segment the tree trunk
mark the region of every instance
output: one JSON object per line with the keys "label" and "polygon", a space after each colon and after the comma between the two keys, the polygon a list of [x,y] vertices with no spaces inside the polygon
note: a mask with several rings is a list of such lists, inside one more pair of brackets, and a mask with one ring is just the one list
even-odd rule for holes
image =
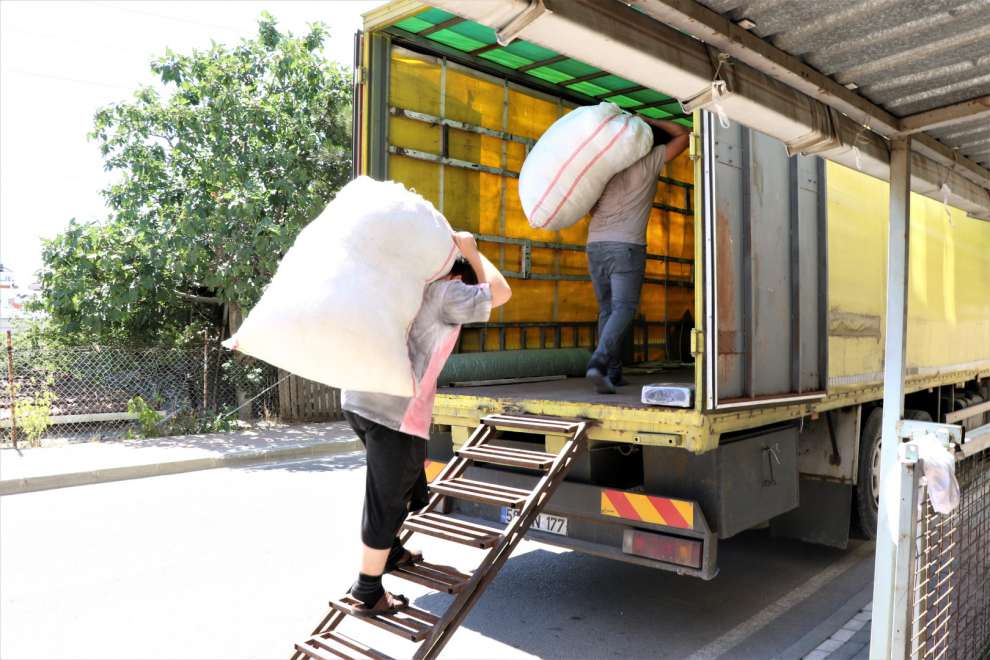
{"label": "tree trunk", "polygon": [[[244,405],[250,397],[240,383],[235,383],[235,400],[238,407],[238,418],[242,421],[248,422],[253,419],[252,410],[252,404]],[[243,322],[243,314],[242,309],[238,303],[230,301],[227,305],[226,314],[228,330],[231,336],[237,331]],[[251,359],[243,356],[236,356],[235,359],[242,363],[247,359]]]}

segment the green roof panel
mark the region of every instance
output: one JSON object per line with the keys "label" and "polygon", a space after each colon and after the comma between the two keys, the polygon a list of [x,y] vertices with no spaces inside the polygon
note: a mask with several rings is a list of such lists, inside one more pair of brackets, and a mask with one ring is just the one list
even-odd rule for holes
{"label": "green roof panel", "polygon": [[569,87],[568,88],[589,96],[597,96],[608,93],[611,90],[601,87],[590,81],[586,81],[566,86]]}
{"label": "green roof panel", "polygon": [[395,25],[409,32],[417,33],[433,26],[433,24],[427,21],[423,20],[417,16],[413,16],[398,22]]}
{"label": "green roof panel", "polygon": [[595,84],[610,90],[616,90],[628,88],[637,84],[621,77],[610,74],[601,78],[594,79]]}
{"label": "green roof panel", "polygon": [[625,95],[618,95],[616,96],[605,97],[603,100],[616,104],[621,108],[626,108],[641,105],[638,101]]}
{"label": "green roof panel", "polygon": [[428,36],[430,39],[453,47],[463,51],[470,51],[482,47],[486,44],[448,29],[442,29]]}
{"label": "green roof panel", "polygon": [[669,96],[660,93],[654,90],[648,89],[628,94],[626,95],[635,99],[641,103],[650,103],[670,98]]}
{"label": "green roof panel", "polygon": [[520,40],[516,40],[502,49],[532,61],[539,61],[549,59],[558,55],[556,52],[531,43]]}
{"label": "green roof panel", "polygon": [[454,25],[449,28],[453,31],[487,45],[492,44],[496,42],[495,32],[487,26],[468,21]]}
{"label": "green roof panel", "polygon": [[596,68],[576,60],[568,59],[551,65],[553,68],[568,74],[572,77],[579,77],[598,72]]}
{"label": "green roof panel", "polygon": [[527,71],[528,74],[547,81],[559,84],[573,78],[574,77],[549,66],[543,66]]}
{"label": "green roof panel", "polygon": [[482,58],[487,59],[507,67],[514,69],[532,63],[532,61],[508,51],[502,47],[479,55]]}

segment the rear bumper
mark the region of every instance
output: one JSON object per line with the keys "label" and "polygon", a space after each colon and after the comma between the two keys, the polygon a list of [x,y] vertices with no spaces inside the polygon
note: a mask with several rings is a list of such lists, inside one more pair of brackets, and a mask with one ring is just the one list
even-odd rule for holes
{"label": "rear bumper", "polygon": [[[710,580],[717,575],[717,537],[710,529],[701,509],[696,503],[647,496],[640,492],[624,491],[564,481],[543,509],[544,513],[565,517],[568,521],[567,536],[532,530],[527,533],[528,538],[588,554]],[[677,564],[634,554],[628,540],[631,535],[630,529],[661,535],[672,540],[685,539],[700,543],[700,565],[694,566]],[[531,489],[537,478],[524,473],[473,466],[466,474],[470,478],[521,488]],[[469,516],[497,522],[502,518],[499,507],[458,500],[453,503],[454,510]]]}

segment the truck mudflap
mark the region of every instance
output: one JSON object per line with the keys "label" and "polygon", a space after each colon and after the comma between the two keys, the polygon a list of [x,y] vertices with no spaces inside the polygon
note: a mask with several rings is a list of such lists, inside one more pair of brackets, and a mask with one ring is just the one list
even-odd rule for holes
{"label": "truck mudflap", "polygon": [[[527,534],[529,538],[583,553],[710,580],[717,575],[717,536],[710,528],[698,502],[566,481],[558,489]],[[478,467],[469,469],[467,477],[519,488],[531,488],[537,478],[521,472]],[[451,500],[452,509],[467,516],[495,522],[507,522],[514,512],[505,508],[461,500]],[[426,461],[427,478],[434,476],[444,464],[437,461]]]}

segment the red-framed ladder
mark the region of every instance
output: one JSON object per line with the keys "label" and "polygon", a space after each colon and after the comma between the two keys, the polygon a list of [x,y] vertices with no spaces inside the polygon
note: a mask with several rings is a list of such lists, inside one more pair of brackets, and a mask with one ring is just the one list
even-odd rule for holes
{"label": "red-framed ladder", "polygon": [[[489,550],[472,574],[424,561],[393,571],[392,575],[456,596],[441,617],[411,605],[395,614],[372,617],[354,615],[353,607],[357,601],[347,598],[330,602],[330,610],[308,639],[296,644],[291,660],[351,658],[385,660],[388,656],[336,630],[346,618],[353,617],[419,644],[414,657],[418,659],[435,658],[506,561],[561,482],[585,444],[587,425],[584,421],[542,416],[497,414],[485,417],[469,438],[430,486],[432,494],[427,507],[406,519],[400,534],[403,543],[416,533],[429,535],[451,542]],[[508,507],[519,512],[503,529],[468,522],[440,512],[442,503],[448,497]],[[543,474],[531,491],[466,479],[464,473],[474,463],[494,464],[537,471]],[[499,430],[562,436],[566,438],[557,454],[491,445]]]}

